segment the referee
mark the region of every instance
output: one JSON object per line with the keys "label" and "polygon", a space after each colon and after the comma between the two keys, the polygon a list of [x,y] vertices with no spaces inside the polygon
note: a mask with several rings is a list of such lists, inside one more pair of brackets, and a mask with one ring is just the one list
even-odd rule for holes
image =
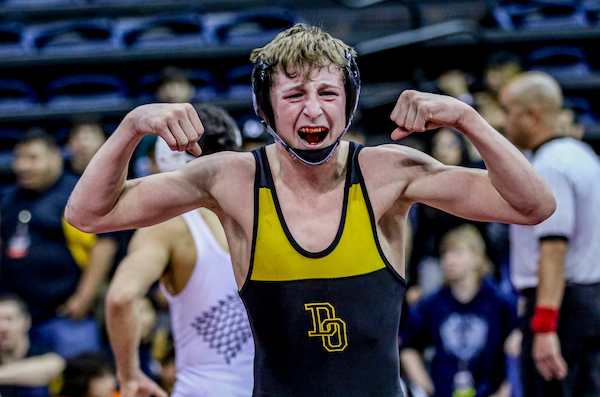
{"label": "referee", "polygon": [[598,157],[590,146],[576,139],[559,136],[557,118],[562,108],[562,93],[559,84],[550,76],[541,72],[527,72],[518,76],[503,89],[500,98],[504,113],[504,126],[507,137],[521,149],[531,151],[531,163],[551,188],[557,200],[557,210],[550,218],[538,225],[532,226],[511,225],[511,277],[524,302],[522,329],[523,333],[521,369],[524,396],[531,397],[596,397],[600,396],[600,213],[600,163]]}

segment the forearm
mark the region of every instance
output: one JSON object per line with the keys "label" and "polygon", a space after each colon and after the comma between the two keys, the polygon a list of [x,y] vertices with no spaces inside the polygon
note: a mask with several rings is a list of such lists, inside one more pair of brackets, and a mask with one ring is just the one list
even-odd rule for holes
{"label": "forearm", "polygon": [[141,336],[141,325],[138,312],[139,308],[138,301],[144,297],[152,283],[159,279],[169,262],[169,247],[166,243],[167,238],[162,235],[157,239],[153,238],[155,230],[161,230],[163,225],[157,225],[153,227],[137,230],[130,242],[128,254],[119,265],[111,282],[106,299],[106,323],[110,344],[114,354],[119,378],[123,380],[131,379],[140,371],[139,352],[139,347]]}
{"label": "forearm", "polygon": [[485,162],[489,180],[498,192],[507,203],[526,218],[527,223],[538,223],[545,219],[553,213],[556,203],[551,190],[521,152],[511,143],[492,127],[473,109],[469,108],[464,114],[460,128],[464,135],[473,143]]}
{"label": "forearm", "polygon": [[560,240],[541,241],[539,247],[538,272],[537,307],[546,307],[559,310],[561,305],[565,286],[565,265],[566,255],[568,248],[568,242]]}
{"label": "forearm", "polygon": [[47,386],[55,378],[61,374],[65,366],[65,360],[60,356],[54,353],[49,353],[44,355],[32,357],[9,363],[0,365],[0,384],[5,385],[26,386],[30,387]]}
{"label": "forearm", "polygon": [[114,257],[117,250],[117,242],[111,238],[98,238],[90,253],[90,258],[88,265],[85,269],[77,287],[75,294],[88,301],[93,300],[97,295],[101,285],[107,281],[108,274],[113,264]]}
{"label": "forearm", "polygon": [[135,308],[135,299],[128,299],[124,300],[110,295],[110,292],[106,301],[106,324],[110,343],[115,359],[118,376],[120,380],[128,379],[132,377],[140,371],[139,348],[141,334],[140,322],[138,318],[138,314]]}
{"label": "forearm", "polygon": [[401,351],[400,356],[402,365],[405,370],[407,375],[411,382],[420,387],[429,394],[434,394],[434,388],[433,383],[424,365],[419,352],[417,350],[410,348],[406,348]]}

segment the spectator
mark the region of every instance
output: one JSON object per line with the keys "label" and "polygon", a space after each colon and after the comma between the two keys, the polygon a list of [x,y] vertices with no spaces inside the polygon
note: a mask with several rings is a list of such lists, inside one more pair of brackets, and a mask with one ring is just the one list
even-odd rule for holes
{"label": "spectator", "polygon": [[59,376],[65,366],[65,360],[58,354],[42,350],[31,345],[28,333],[31,323],[31,319],[27,309],[26,303],[17,296],[12,294],[0,295],[0,395],[4,397],[50,397],[49,384]]}
{"label": "spectator", "polygon": [[189,73],[187,70],[173,66],[167,66],[162,70],[160,82],[155,94],[158,100],[162,102],[173,103],[188,103],[193,99],[195,90],[194,86],[189,78]]}
{"label": "spectator", "polygon": [[28,132],[19,140],[14,149],[15,159],[13,164],[17,183],[7,189],[0,202],[1,223],[0,227],[2,275],[0,279],[0,292],[11,292],[17,294],[27,303],[32,318],[31,341],[32,345],[46,344],[47,348],[65,357],[69,357],[84,351],[99,349],[99,328],[94,319],[85,314],[81,316],[64,309],[63,304],[72,299],[83,279],[82,275],[88,262],[90,251],[96,236],[83,233],[67,224],[62,217],[67,200],[77,180],[75,176],[63,173],[63,161],[60,150],[52,136],[43,131],[34,130]]}
{"label": "spectator", "polygon": [[518,148],[531,151],[531,163],[549,185],[557,200],[557,209],[551,217],[536,226],[510,226],[510,263],[512,280],[524,301],[522,329],[523,335],[521,359],[523,390],[526,397],[547,397],[562,396],[591,397],[600,395],[600,267],[598,263],[600,252],[598,241],[600,234],[600,163],[597,155],[590,146],[576,139],[561,136],[559,119],[563,105],[562,91],[558,82],[550,75],[540,72],[528,72],[518,76],[502,90],[501,102],[505,111],[505,134]]}
{"label": "spectator", "polygon": [[66,168],[77,175],[81,175],[94,155],[104,143],[107,138],[102,125],[101,119],[91,116],[84,116],[86,117],[74,119],[72,123],[66,145],[69,152],[69,160]]}
{"label": "spectator", "polygon": [[567,137],[571,137],[580,141],[583,137],[585,132],[585,126],[578,119],[578,115],[573,109],[569,108],[565,108],[560,111],[558,119],[559,123],[559,135]]}
{"label": "spectator", "polygon": [[113,367],[108,357],[101,353],[95,352],[82,354],[68,360],[62,375],[62,387],[60,393],[60,397],[116,397],[120,394],[117,391],[117,382]]}
{"label": "spectator", "polygon": [[[459,70],[450,70],[442,74],[438,79],[438,86],[443,93],[453,96],[473,106],[492,127],[501,132],[503,127],[502,120],[502,111],[499,100],[500,91],[507,82],[522,71],[521,58],[514,53],[502,50],[490,53],[483,71],[483,83],[484,89],[475,92],[471,92],[472,79],[465,73]],[[469,155],[474,163],[481,162],[481,156],[470,142],[467,142]]]}
{"label": "spectator", "polygon": [[[465,224],[452,229],[444,236],[441,243],[441,261],[444,277],[444,288],[410,307],[408,317],[404,323],[401,335],[401,361],[413,385],[420,387],[430,396],[441,397],[467,396],[488,397],[510,397],[510,384],[505,377],[505,359],[503,348],[505,340],[517,324],[516,304],[499,294],[488,278],[492,266],[486,256],[485,243],[476,226]],[[435,353],[428,373],[420,353],[430,346],[434,347]],[[468,381],[459,389],[462,380]]]}

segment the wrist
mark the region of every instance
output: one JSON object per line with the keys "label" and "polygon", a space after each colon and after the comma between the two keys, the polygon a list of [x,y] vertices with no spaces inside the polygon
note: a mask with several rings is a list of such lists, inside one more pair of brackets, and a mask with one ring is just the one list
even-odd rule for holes
{"label": "wrist", "polygon": [[532,318],[530,326],[533,333],[542,333],[555,332],[558,324],[559,310],[551,307],[547,307],[537,306],[535,309],[534,314]]}

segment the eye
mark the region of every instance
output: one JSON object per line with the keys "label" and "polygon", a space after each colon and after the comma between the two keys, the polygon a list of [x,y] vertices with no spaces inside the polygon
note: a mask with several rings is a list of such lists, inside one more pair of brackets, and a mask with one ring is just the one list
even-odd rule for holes
{"label": "eye", "polygon": [[286,96],[285,95],[285,99],[297,99],[301,98],[302,94],[300,93],[293,93],[295,94],[290,94]]}
{"label": "eye", "polygon": [[324,96],[336,96],[338,95],[337,92],[331,91],[324,91],[320,94]]}

